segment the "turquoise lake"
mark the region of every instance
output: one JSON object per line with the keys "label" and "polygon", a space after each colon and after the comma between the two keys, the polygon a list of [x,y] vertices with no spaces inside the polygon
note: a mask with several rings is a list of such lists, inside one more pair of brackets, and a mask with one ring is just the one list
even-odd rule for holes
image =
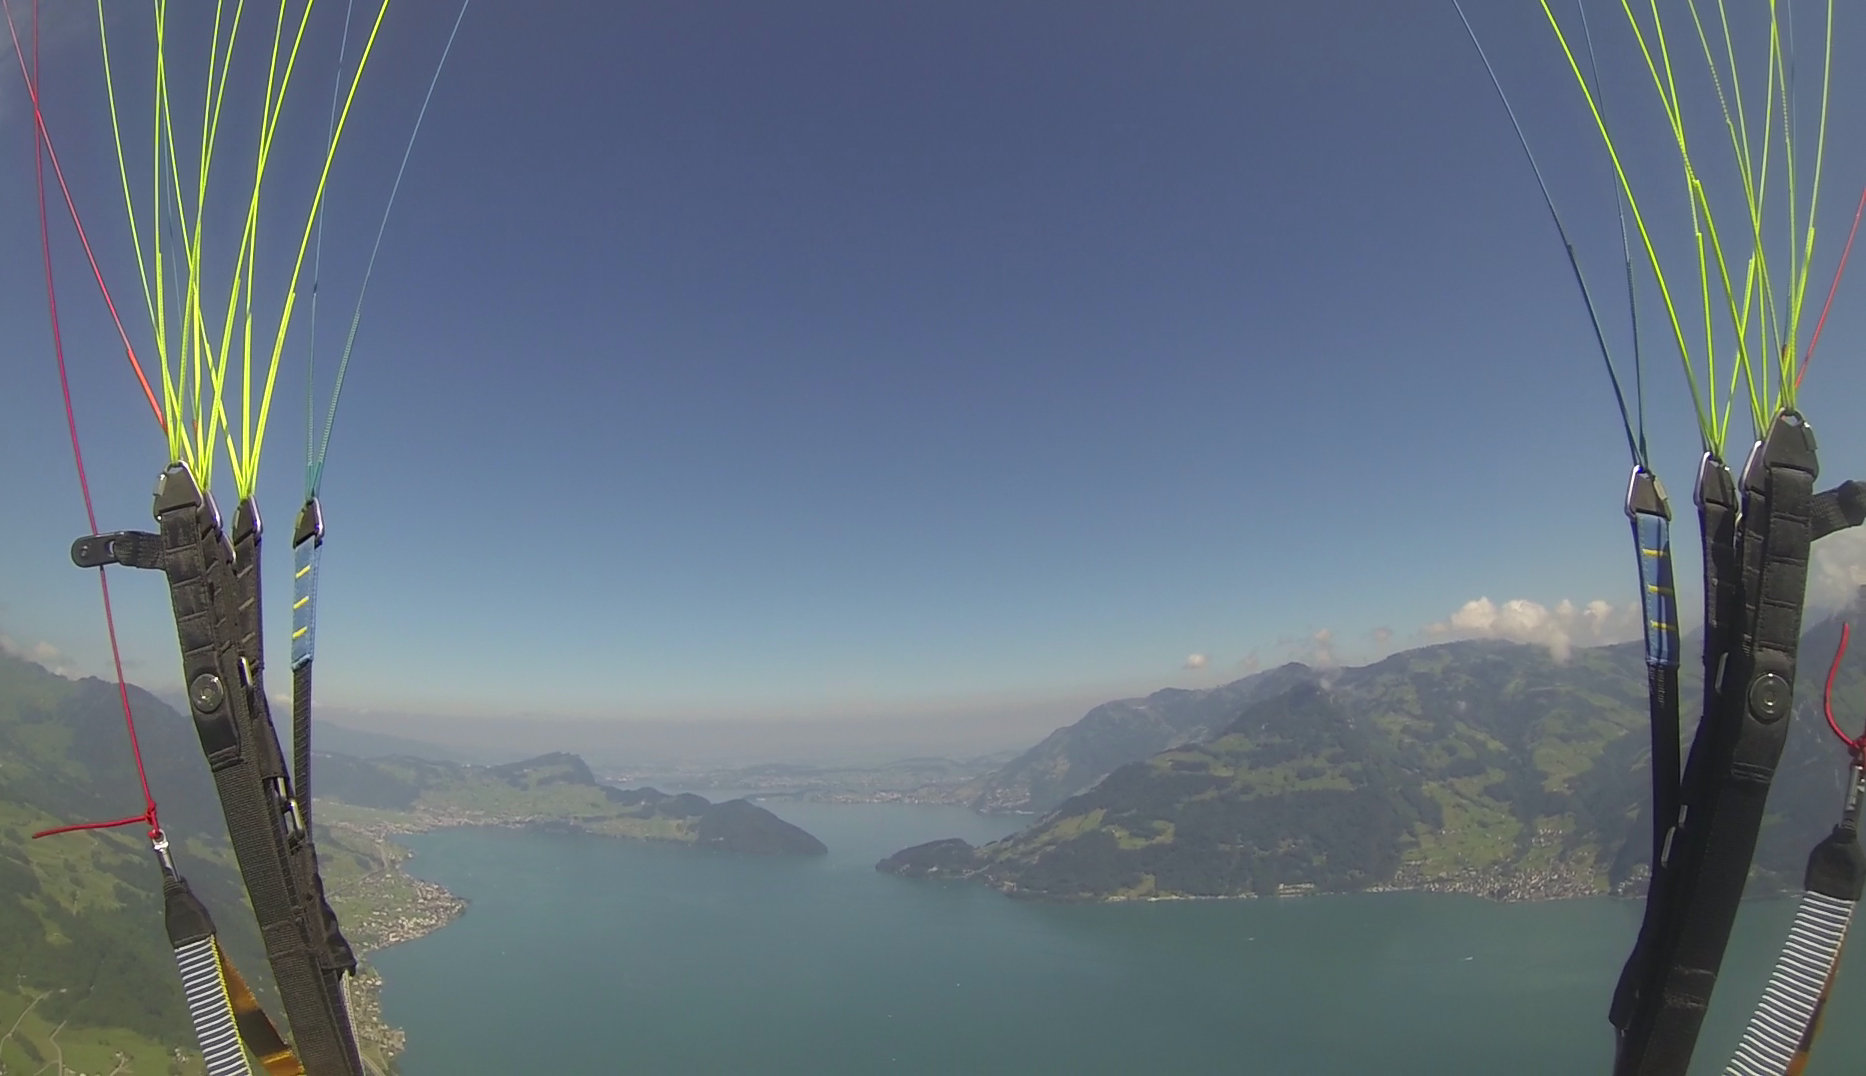
{"label": "turquoise lake", "polygon": [[[812,860],[768,860],[584,837],[495,830],[451,830],[412,837],[413,870],[472,902],[464,918],[433,935],[379,954],[387,1019],[408,1031],[405,1076],[654,1073],[992,1073],[1301,1072],[1307,1074],[1606,1074],[1612,1051],[1604,1008],[1638,923],[1639,905],[1602,899],[1507,906],[1453,895],[1399,894],[1120,906],[1050,906],[1014,901],[981,887],[908,881],[875,873],[874,861],[906,845],[949,835],[991,840],[1016,824],[955,809],[893,805],[818,805],[775,801],[765,805],[824,839],[831,854]],[[1719,1073],[1762,986],[1795,906],[1771,900],[1745,907],[1693,1073]],[[1809,1076],[1857,1076],[1866,1066],[1866,961],[1853,946]]]}

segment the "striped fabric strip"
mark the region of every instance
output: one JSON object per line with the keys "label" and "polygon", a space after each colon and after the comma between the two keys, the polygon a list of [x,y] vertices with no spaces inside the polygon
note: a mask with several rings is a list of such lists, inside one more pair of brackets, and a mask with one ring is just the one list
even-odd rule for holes
{"label": "striped fabric strip", "polygon": [[221,964],[215,940],[211,936],[179,946],[174,952],[183,982],[184,994],[209,1076],[252,1076],[243,1047],[235,1028],[232,1009],[221,973]]}
{"label": "striped fabric strip", "polygon": [[1787,942],[1754,1016],[1725,1072],[1725,1076],[1783,1076],[1805,1042],[1841,950],[1856,903],[1808,891],[1803,898]]}

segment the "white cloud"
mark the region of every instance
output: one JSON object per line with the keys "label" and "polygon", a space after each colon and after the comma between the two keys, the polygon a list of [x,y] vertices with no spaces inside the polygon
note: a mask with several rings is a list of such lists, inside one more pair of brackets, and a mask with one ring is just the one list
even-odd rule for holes
{"label": "white cloud", "polygon": [[1619,608],[1599,599],[1578,607],[1565,598],[1552,609],[1532,600],[1516,599],[1497,604],[1485,596],[1462,605],[1448,620],[1426,626],[1425,634],[1442,638],[1478,638],[1499,639],[1544,646],[1558,661],[1566,661],[1575,646],[1588,646],[1619,642],[1635,637],[1640,628],[1636,607]]}
{"label": "white cloud", "polygon": [[1203,653],[1191,653],[1185,660],[1183,668],[1187,670],[1200,670],[1206,667],[1209,660],[1207,655]]}
{"label": "white cloud", "polygon": [[0,634],[0,652],[15,657],[36,663],[61,676],[71,675],[67,665],[69,659],[55,646],[42,640],[31,644],[24,644],[4,634]]}
{"label": "white cloud", "polygon": [[1247,674],[1255,673],[1261,670],[1263,666],[1262,659],[1256,651],[1252,651],[1241,658],[1236,662],[1236,668],[1240,671]]}
{"label": "white cloud", "polygon": [[1813,548],[1807,588],[1807,600],[1811,608],[1826,611],[1836,610],[1848,606],[1866,585],[1866,528],[1851,528],[1821,539]]}
{"label": "white cloud", "polygon": [[1279,640],[1278,648],[1284,660],[1303,663],[1317,669],[1327,670],[1339,667],[1340,659],[1335,648],[1335,637],[1331,629],[1323,628],[1306,637],[1287,637]]}

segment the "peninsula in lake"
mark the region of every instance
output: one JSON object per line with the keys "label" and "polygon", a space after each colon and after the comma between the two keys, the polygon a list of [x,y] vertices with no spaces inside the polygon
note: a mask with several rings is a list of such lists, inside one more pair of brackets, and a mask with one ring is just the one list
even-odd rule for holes
{"label": "peninsula in lake", "polygon": [[762,855],[823,855],[828,850],[815,836],[742,798],[715,804],[695,794],[667,794],[652,788],[625,790],[602,784],[579,755],[553,753],[506,765],[475,766],[402,757],[369,760],[320,754],[314,772],[320,811],[328,811],[324,801],[337,801],[333,822],[391,833],[408,833],[449,826],[484,825],[530,827],[645,841],[675,843],[720,851]]}

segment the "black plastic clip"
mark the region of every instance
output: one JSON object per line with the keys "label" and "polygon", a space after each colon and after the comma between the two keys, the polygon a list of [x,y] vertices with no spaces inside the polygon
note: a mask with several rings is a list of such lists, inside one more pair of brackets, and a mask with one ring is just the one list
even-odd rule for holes
{"label": "black plastic clip", "polygon": [[162,565],[163,547],[160,535],[136,531],[122,531],[105,534],[87,535],[74,541],[70,552],[73,563],[82,568],[99,568],[113,564],[142,569],[160,569]]}
{"label": "black plastic clip", "polygon": [[316,546],[321,545],[324,534],[324,527],[320,502],[315,496],[305,502],[297,519],[292,542],[294,549],[309,540]]}
{"label": "black plastic clip", "polygon": [[1654,474],[1643,467],[1635,467],[1631,475],[1625,506],[1626,515],[1630,518],[1645,515],[1657,516],[1669,521],[1671,517],[1669,501],[1663,486]]}

